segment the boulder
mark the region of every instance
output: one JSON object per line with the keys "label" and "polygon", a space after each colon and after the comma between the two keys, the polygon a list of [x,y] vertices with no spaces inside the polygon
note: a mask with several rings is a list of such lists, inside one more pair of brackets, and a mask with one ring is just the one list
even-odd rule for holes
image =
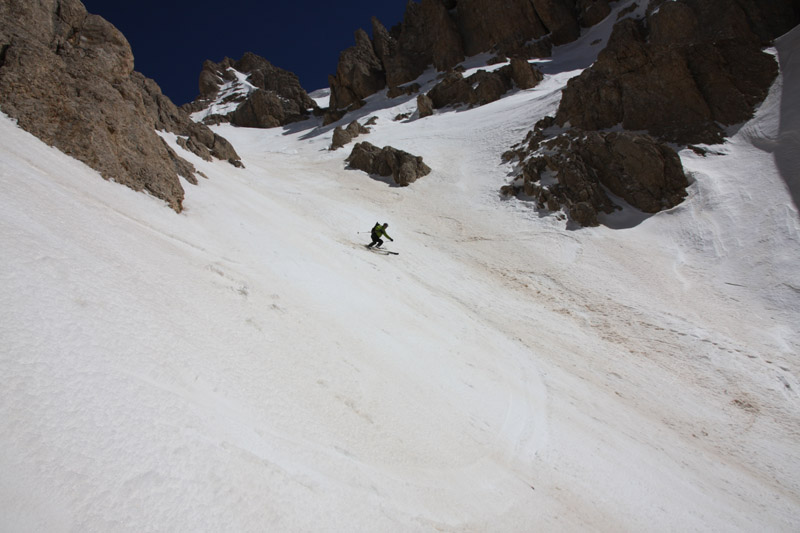
{"label": "boulder", "polygon": [[229,116],[231,123],[238,126],[256,128],[274,128],[298,119],[300,111],[296,106],[286,107],[287,102],[274,92],[257,89],[248,96]]}
{"label": "boulder", "polygon": [[329,149],[331,150],[335,150],[342,147],[350,142],[359,135],[369,133],[370,129],[362,125],[357,121],[353,120],[346,128],[336,127],[334,130],[332,138],[332,143]]}
{"label": "boulder", "polygon": [[430,97],[424,94],[420,94],[417,98],[417,104],[419,117],[422,118],[433,115],[434,113],[433,102]]}
{"label": "boulder", "polygon": [[444,75],[441,81],[437,84],[427,93],[427,97],[431,100],[432,104],[435,109],[439,109],[447,106],[465,104],[473,104],[475,100],[474,91],[470,83],[466,81],[461,73],[456,71],[450,71]]}
{"label": "boulder", "polygon": [[526,60],[516,57],[511,59],[510,64],[510,76],[516,86],[522,89],[529,89],[534,87],[543,80],[543,74]]}
{"label": "boulder", "polygon": [[204,127],[194,127],[188,117],[163,95],[156,84],[133,70],[133,55],[126,39],[113,25],[98,16],[89,14],[79,0],[6,0],[0,4],[0,109],[18,122],[21,127],[47,143],[85,163],[103,176],[138,190],[145,190],[162,199],[177,211],[181,211],[184,193],[179,177],[195,182],[195,168],[166,145],[155,130],[160,129],[172,132],[185,139],[185,145],[203,157],[213,156],[239,161],[231,146]]}
{"label": "boulder", "polygon": [[430,173],[431,169],[423,162],[422,158],[394,148],[390,146],[379,148],[367,142],[356,143],[347,161],[350,167],[361,170],[368,173],[386,177],[391,176],[397,185],[406,186],[423,176]]}
{"label": "boulder", "polygon": [[333,151],[338,149],[351,142],[352,138],[351,134],[339,125],[334,130],[332,137],[332,142],[329,150]]}
{"label": "boulder", "polygon": [[481,106],[499,100],[506,93],[513,88],[513,85],[509,70],[500,69],[496,71],[488,72],[480,70],[464,80],[471,86],[474,97],[474,105]]}

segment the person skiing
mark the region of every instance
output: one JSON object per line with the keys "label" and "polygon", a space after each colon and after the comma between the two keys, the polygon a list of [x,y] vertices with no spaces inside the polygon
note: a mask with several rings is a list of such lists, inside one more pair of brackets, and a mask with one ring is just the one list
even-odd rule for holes
{"label": "person skiing", "polygon": [[388,227],[388,223],[381,224],[377,221],[375,225],[372,229],[371,234],[372,242],[366,247],[371,248],[374,246],[380,248],[384,241],[380,237],[385,237],[393,242],[393,240],[386,232],[386,228]]}

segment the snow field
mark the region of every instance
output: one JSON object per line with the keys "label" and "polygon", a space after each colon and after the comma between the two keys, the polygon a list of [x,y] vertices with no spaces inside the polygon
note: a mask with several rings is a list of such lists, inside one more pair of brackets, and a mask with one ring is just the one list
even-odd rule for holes
{"label": "snow field", "polygon": [[[800,227],[771,152],[756,147],[775,140],[786,112],[789,77],[785,71],[755,118],[705,158],[684,150],[680,155],[694,179],[688,200],[672,210],[629,224],[571,231],[557,216],[542,216],[525,203],[498,198],[509,167],[499,167],[499,154],[521,139],[536,120],[556,109],[560,87],[587,61],[577,45],[557,54],[542,85],[477,109],[445,112],[424,119],[392,120],[415,102],[372,97],[359,120],[378,116],[373,132],[358,139],[421,154],[434,172],[404,189],[344,167],[349,148],[328,152],[332,128],[305,122],[280,131],[216,127],[241,154],[246,170],[200,160],[166,140],[210,178],[186,189],[185,211],[179,216],[151,197],[99,179],[96,173],[23,132],[4,116],[0,122],[0,246],[4,252],[0,267],[0,375],[4,376],[0,414],[0,531],[461,531],[597,530],[604,531],[792,531],[798,528],[798,348]],[[398,256],[384,257],[362,249],[374,222],[388,222]]]}

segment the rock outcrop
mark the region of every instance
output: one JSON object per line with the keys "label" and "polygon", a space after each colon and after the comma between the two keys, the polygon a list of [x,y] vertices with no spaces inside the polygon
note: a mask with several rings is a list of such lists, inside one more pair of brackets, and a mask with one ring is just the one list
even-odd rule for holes
{"label": "rock outcrop", "polygon": [[367,127],[362,125],[357,121],[353,120],[346,128],[338,127],[335,128],[332,136],[332,143],[329,149],[334,150],[338,149],[351,142],[355,138],[362,134],[368,134],[371,130]]}
{"label": "rock outcrop", "polygon": [[0,110],[17,120],[19,125],[45,142],[82,161],[104,176],[137,190],[145,190],[164,200],[176,211],[181,211],[184,192],[178,176],[196,183],[195,168],[169,148],[156,132],[158,128],[177,134],[188,149],[206,158],[213,156],[237,162],[239,158],[229,143],[202,126],[194,126],[186,115],[164,96],[155,83],[133,70],[134,60],[129,43],[115,27],[99,16],[89,14],[79,0],[6,0],[0,4]]}
{"label": "rock outcrop", "polygon": [[748,0],[678,0],[669,2],[651,1],[646,20],[624,19],[616,25],[607,46],[600,54],[594,65],[569,82],[565,90],[556,119],[558,123],[591,130],[609,128],[618,124],[628,130],[646,130],[661,139],[681,143],[718,143],[724,135],[723,126],[737,124],[750,118],[757,103],[762,101],[778,71],[774,57],[762,51],[764,37],[776,31],[765,11],[791,3],[779,0],[766,7]]}
{"label": "rock outcrop", "polygon": [[520,159],[520,174],[514,182],[500,190],[504,194],[532,198],[540,208],[555,211],[563,208],[575,222],[583,226],[597,226],[599,212],[612,213],[617,207],[606,191],[620,198],[632,206],[646,213],[653,213],[675,206],[685,198],[688,182],[677,154],[672,148],[646,134],[626,132],[590,132],[579,130],[569,130],[541,143],[543,134],[540,128],[529,134],[528,146],[512,154]]}
{"label": "rock outcrop", "polygon": [[[776,60],[761,49],[772,39],[797,24],[800,14],[796,1],[782,0],[766,3],[749,0],[651,0],[644,19],[631,19],[636,10],[623,10],[605,49],[600,53],[596,62],[566,85],[556,117],[541,121],[529,134],[525,146],[519,146],[505,155],[506,159],[518,158],[515,181],[501,189],[504,194],[534,199],[539,208],[552,211],[563,209],[580,225],[597,225],[599,213],[616,209],[607,191],[648,214],[677,205],[686,195],[687,181],[678,156],[665,142],[684,144],[721,142],[726,131],[722,128],[746,121],[766,95],[777,74]],[[578,18],[583,22],[596,7],[583,3]],[[642,133],[601,131],[620,127]]]}
{"label": "rock outcrop", "polygon": [[344,108],[359,103],[362,99],[384,88],[386,84],[385,75],[380,61],[376,55],[369,37],[364,30],[360,29],[355,32],[356,45],[341,52],[338,63],[336,76],[329,76],[329,82],[331,90],[330,100],[332,109]]}
{"label": "rock outcrop", "polygon": [[577,3],[578,13],[578,21],[582,27],[591,27],[600,22],[611,13],[611,8],[607,0],[582,0]]}
{"label": "rock outcrop", "polygon": [[400,186],[406,186],[423,176],[430,173],[431,169],[423,162],[422,158],[394,148],[390,146],[379,148],[367,142],[356,143],[347,161],[350,167],[361,170],[368,173],[386,177],[392,176],[394,183]]}
{"label": "rock outcrop", "polygon": [[375,49],[385,71],[387,83],[392,88],[416,79],[430,65],[441,71],[448,70],[462,61],[465,57],[459,30],[446,5],[440,0],[423,0],[420,4],[409,2],[402,22],[394,32],[394,36],[390,35],[375,17],[371,20],[375,37]]}
{"label": "rock outcrop", "polygon": [[194,101],[182,107],[188,113],[198,113],[204,123],[213,124],[227,121],[236,126],[262,128],[277,127],[308,118],[317,105],[304,90],[295,74],[275,66],[262,57],[247,51],[238,62],[228,57],[218,63],[206,61],[199,77],[199,97]]}
{"label": "rock outcrop", "polygon": [[418,114],[420,118],[424,118],[428,116],[432,116],[434,112],[433,102],[430,97],[425,94],[420,94],[417,98],[417,102]]}
{"label": "rock outcrop", "polygon": [[468,56],[493,50],[512,57],[528,58],[548,56],[552,46],[570,42],[579,36],[581,27],[596,24],[610,13],[609,1],[605,0],[506,0],[499,4],[491,0],[423,0],[419,3],[408,2],[402,23],[388,31],[376,18],[372,19],[373,41],[369,41],[365,34],[357,33],[355,46],[342,53],[336,75],[330,78],[331,86],[337,88],[336,95],[331,97],[331,109],[343,109],[354,104],[387,85],[391,94],[403,94],[396,88],[417,78],[431,65],[441,72],[449,71]]}
{"label": "rock outcrop", "polygon": [[164,95],[156,82],[135,71],[131,74],[131,80],[139,86],[144,96],[142,102],[145,109],[156,129],[178,134],[178,145],[209,162],[213,158],[225,160],[238,167],[242,166],[238,155],[232,145],[224,138],[213,132],[206,126],[192,121],[188,115],[179,108],[175,106],[169,98]]}
{"label": "rock outcrop", "polygon": [[510,64],[490,72],[480,70],[466,78],[458,71],[452,70],[445,74],[442,80],[427,93],[433,108],[439,109],[448,106],[466,105],[471,107],[484,105],[495,101],[499,99],[516,85],[520,88],[525,89],[535,87],[543,78],[542,73],[523,59],[512,59]]}

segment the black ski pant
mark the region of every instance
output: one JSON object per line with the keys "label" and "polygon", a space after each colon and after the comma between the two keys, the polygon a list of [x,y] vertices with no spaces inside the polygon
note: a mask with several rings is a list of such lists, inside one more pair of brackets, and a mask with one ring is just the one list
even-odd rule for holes
{"label": "black ski pant", "polygon": [[367,246],[371,248],[377,244],[377,247],[381,247],[384,242],[377,234],[373,233],[371,235],[372,241],[373,242]]}

